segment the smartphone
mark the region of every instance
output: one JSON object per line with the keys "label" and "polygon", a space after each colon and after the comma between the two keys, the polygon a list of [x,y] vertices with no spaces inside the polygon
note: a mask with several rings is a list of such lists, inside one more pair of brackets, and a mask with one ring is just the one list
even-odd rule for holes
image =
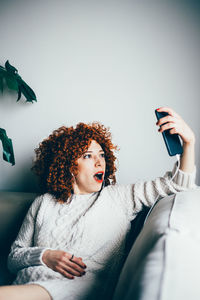
{"label": "smartphone", "polygon": [[[166,130],[162,132],[162,134],[164,139],[165,145],[166,143],[167,150],[170,156],[173,156],[177,154],[181,154],[183,153],[183,149],[182,145],[181,140],[178,134],[170,134],[170,130]],[[158,121],[160,119],[163,117],[167,116],[169,114],[166,112],[160,112],[156,110],[155,109],[155,113]]]}

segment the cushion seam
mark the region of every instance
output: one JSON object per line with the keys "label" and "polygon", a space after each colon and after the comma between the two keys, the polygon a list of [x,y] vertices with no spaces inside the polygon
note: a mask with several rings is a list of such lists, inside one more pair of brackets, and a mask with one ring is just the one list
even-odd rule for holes
{"label": "cushion seam", "polygon": [[[162,300],[163,298],[163,289],[165,282],[166,265],[166,259],[167,261],[166,252],[166,239],[165,239],[163,248],[163,252],[162,271],[160,282],[160,288],[158,292],[158,295],[157,300]],[[168,220],[168,225],[167,223],[168,229],[171,227],[170,222],[172,214],[173,209],[175,204],[176,196],[176,194],[174,194],[174,196],[173,201],[171,206]]]}

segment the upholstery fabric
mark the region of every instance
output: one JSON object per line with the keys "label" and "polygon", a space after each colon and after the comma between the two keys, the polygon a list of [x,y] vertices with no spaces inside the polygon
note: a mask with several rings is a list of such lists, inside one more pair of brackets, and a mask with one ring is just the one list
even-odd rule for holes
{"label": "upholstery fabric", "polygon": [[12,281],[14,277],[8,272],[7,265],[7,256],[10,250],[11,245],[13,241],[16,237],[20,227],[22,223],[26,213],[30,205],[36,197],[37,193],[10,192],[4,191],[6,192],[2,191],[0,193],[0,285],[8,284]]}
{"label": "upholstery fabric", "polygon": [[157,202],[147,219],[145,224],[131,250],[122,270],[114,296],[113,300],[180,300],[186,300],[200,300],[200,286],[199,282],[200,274],[200,219],[199,215],[200,209],[200,189],[196,189],[163,198]]}

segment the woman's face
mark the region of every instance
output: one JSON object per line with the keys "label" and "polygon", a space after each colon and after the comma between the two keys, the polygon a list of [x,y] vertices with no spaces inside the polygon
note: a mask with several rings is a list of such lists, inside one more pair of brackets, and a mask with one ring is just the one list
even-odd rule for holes
{"label": "woman's face", "polygon": [[100,190],[104,179],[106,165],[104,152],[101,146],[94,140],[93,139],[89,147],[85,153],[77,160],[78,166],[78,172],[75,178],[73,185],[74,194],[86,194],[96,192]]}

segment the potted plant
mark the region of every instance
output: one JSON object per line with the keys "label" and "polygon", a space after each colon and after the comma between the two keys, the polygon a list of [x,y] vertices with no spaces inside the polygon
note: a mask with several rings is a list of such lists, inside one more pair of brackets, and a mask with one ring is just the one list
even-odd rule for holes
{"label": "potted plant", "polygon": [[[18,73],[18,71],[14,66],[10,65],[8,59],[5,64],[5,67],[0,66],[0,90],[3,96],[3,94],[4,88],[7,87],[12,90],[16,91],[18,95],[17,100],[17,102],[21,99],[22,93],[26,99],[26,102],[32,102],[37,101],[36,96],[34,92],[21,77]],[[5,129],[1,128],[0,129],[0,139],[2,143],[3,149],[3,159],[13,165],[15,165],[15,161],[13,148],[12,141],[7,135]]]}

